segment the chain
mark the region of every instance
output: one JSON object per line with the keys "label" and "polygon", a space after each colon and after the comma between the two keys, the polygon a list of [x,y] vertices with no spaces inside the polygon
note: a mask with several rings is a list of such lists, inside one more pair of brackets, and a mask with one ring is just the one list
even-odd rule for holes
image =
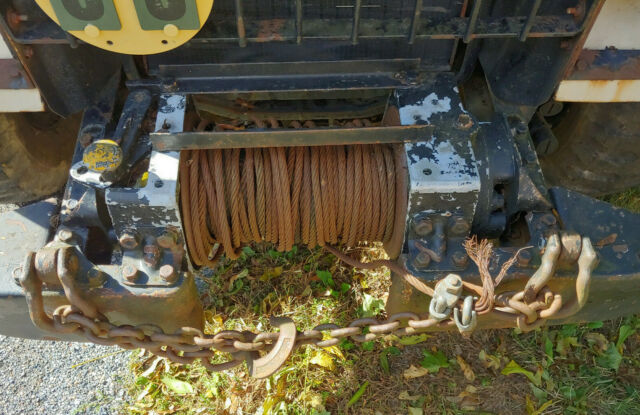
{"label": "chain", "polygon": [[[96,344],[121,347],[125,349],[142,349],[180,364],[190,364],[199,359],[207,370],[216,372],[230,369],[246,361],[253,377],[267,377],[279,369],[294,349],[306,345],[329,347],[337,345],[344,339],[349,338],[356,342],[365,342],[389,335],[402,336],[413,335],[432,330],[458,328],[462,334],[468,335],[475,327],[476,312],[471,301],[475,299],[470,296],[462,298],[462,282],[451,307],[434,305],[434,301],[439,301],[438,292],[456,282],[454,277],[460,278],[451,274],[436,284],[431,305],[439,311],[421,315],[410,312],[402,312],[390,315],[387,319],[362,318],[354,320],[345,326],[329,323],[319,325],[308,331],[298,331],[290,319],[274,319],[271,324],[279,326],[280,332],[256,332],[226,330],[213,334],[206,334],[197,328],[185,327],[174,333],[165,333],[160,327],[152,325],[114,325],[101,315],[91,318],[80,309],[81,305],[65,305],[58,307],[50,317],[43,312],[42,284],[34,274],[23,274],[21,281],[26,293],[32,319],[37,326],[52,332],[79,335]],[[569,317],[581,309],[586,301],[592,271],[595,266],[597,258],[588,238],[583,238],[583,248],[578,262],[579,272],[576,281],[576,297],[570,302],[564,304],[562,296],[551,291],[546,284],[536,292],[533,301],[525,302],[525,291],[501,293],[495,296],[495,308],[482,313],[483,318],[503,321],[510,326],[517,326],[523,331],[530,331],[542,326],[549,320]],[[219,353],[228,353],[233,357],[225,363],[215,364],[210,361]],[[260,353],[267,353],[261,358]],[[444,314],[444,318],[436,316]]]}

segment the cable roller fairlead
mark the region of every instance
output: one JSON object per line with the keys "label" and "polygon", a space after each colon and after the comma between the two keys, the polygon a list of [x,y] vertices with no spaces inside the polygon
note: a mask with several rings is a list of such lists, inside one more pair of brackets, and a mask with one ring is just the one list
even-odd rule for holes
{"label": "cable roller fairlead", "polygon": [[126,54],[139,55],[162,53],[181,46],[195,36],[205,24],[213,7],[214,0],[35,0],[45,13],[66,31],[84,42],[109,51]]}

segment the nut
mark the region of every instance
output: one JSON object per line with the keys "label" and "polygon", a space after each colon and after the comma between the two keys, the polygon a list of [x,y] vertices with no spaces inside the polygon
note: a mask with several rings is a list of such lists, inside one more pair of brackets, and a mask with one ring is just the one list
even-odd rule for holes
{"label": "nut", "polygon": [[526,133],[528,131],[528,127],[526,123],[524,121],[520,121],[516,124],[515,128],[517,133],[521,135]]}
{"label": "nut", "polygon": [[125,230],[122,234],[119,239],[119,242],[122,247],[126,249],[135,249],[138,245],[138,239],[137,235],[134,231],[130,230]]}
{"label": "nut", "polygon": [[155,268],[158,264],[160,257],[160,251],[158,246],[154,243],[149,243],[144,246],[143,250],[144,254],[143,259],[146,264],[150,267]]}
{"label": "nut", "polygon": [[160,267],[159,272],[160,277],[165,281],[169,283],[172,283],[176,281],[178,276],[173,266],[169,264]]}
{"label": "nut", "polygon": [[461,217],[459,217],[454,219],[454,222],[450,228],[453,233],[460,235],[467,234],[470,230],[470,226],[467,220]]}
{"label": "nut", "polygon": [[131,265],[127,265],[122,268],[122,273],[123,277],[127,282],[134,283],[138,280],[139,273],[137,268]]}
{"label": "nut", "polygon": [[169,264],[160,267],[159,274],[161,278],[165,281],[169,283],[172,283],[176,281],[178,276],[173,266]]}
{"label": "nut", "polygon": [[414,230],[417,235],[421,237],[429,235],[433,230],[433,224],[431,220],[432,219],[424,218],[414,223]]}
{"label": "nut", "polygon": [[58,231],[57,235],[59,240],[63,242],[68,242],[72,240],[73,236],[73,232],[68,229],[62,229]]}
{"label": "nut", "polygon": [[527,250],[521,250],[517,255],[517,262],[519,266],[527,266],[530,262],[532,258],[532,254]]}
{"label": "nut", "polygon": [[455,251],[452,255],[452,260],[455,265],[459,267],[465,267],[468,265],[469,259],[468,255],[464,251],[458,250],[459,251]]}
{"label": "nut", "polygon": [[416,255],[416,256],[413,261],[413,264],[415,268],[424,268],[428,267],[431,261],[431,258],[429,254],[425,252],[421,252]]}
{"label": "nut", "polygon": [[165,249],[170,249],[176,245],[178,237],[175,231],[171,230],[166,230],[162,235],[157,238],[157,244],[161,247]]}

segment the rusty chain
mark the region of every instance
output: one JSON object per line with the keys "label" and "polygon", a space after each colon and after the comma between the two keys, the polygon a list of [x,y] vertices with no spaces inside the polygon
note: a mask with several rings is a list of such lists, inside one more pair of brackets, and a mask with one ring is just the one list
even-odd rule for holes
{"label": "rusty chain", "polygon": [[[445,319],[408,312],[395,313],[384,320],[364,318],[354,320],[344,327],[334,324],[321,324],[308,331],[298,331],[289,318],[272,319],[272,325],[280,327],[280,332],[266,332],[254,333],[246,331],[225,330],[214,334],[206,334],[198,328],[186,327],[172,334],[166,333],[159,327],[152,325],[114,325],[105,317],[98,313],[95,318],[90,318],[79,308],[83,306],[76,304],[59,306],[50,317],[44,313],[42,294],[42,284],[33,273],[25,272],[20,280],[26,292],[32,319],[37,326],[51,332],[80,335],[97,344],[133,349],[140,348],[180,364],[190,364],[199,359],[207,370],[216,372],[231,369],[246,361],[252,376],[260,378],[268,377],[280,368],[296,348],[305,345],[328,347],[337,345],[344,339],[349,338],[356,342],[364,342],[388,335],[402,336],[413,335],[432,330],[458,327],[462,334],[468,335],[476,327],[470,325],[471,295],[463,298],[459,295],[452,309],[454,316],[449,312]],[[588,238],[583,238],[583,247],[578,261],[579,271],[576,280],[576,298],[564,304],[562,296],[551,291],[546,284],[552,273],[553,266],[548,266],[548,262],[557,259],[554,249],[549,249],[543,256],[544,275],[534,275],[543,284],[535,290],[533,301],[525,301],[525,291],[501,293],[495,296],[496,307],[482,316],[487,319],[497,319],[518,327],[523,331],[529,331],[542,326],[549,320],[569,317],[581,309],[586,301],[592,271],[595,267],[597,258]],[[210,359],[216,357],[220,353],[232,354],[231,360],[223,363],[212,363]],[[260,358],[260,351],[267,354]]]}

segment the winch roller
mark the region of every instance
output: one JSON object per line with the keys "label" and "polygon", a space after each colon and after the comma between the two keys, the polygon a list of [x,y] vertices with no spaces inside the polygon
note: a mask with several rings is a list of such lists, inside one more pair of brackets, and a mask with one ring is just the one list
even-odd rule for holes
{"label": "winch roller", "polygon": [[288,147],[182,151],[180,166],[180,199],[187,244],[192,262],[197,266],[211,266],[222,253],[232,259],[238,258],[242,245],[254,242],[266,241],[275,244],[280,251],[290,250],[294,244],[301,243],[311,247],[343,245],[352,246],[359,242],[382,242],[389,252],[399,251],[404,233],[407,177],[404,150],[400,144],[358,145],[307,147]]}

